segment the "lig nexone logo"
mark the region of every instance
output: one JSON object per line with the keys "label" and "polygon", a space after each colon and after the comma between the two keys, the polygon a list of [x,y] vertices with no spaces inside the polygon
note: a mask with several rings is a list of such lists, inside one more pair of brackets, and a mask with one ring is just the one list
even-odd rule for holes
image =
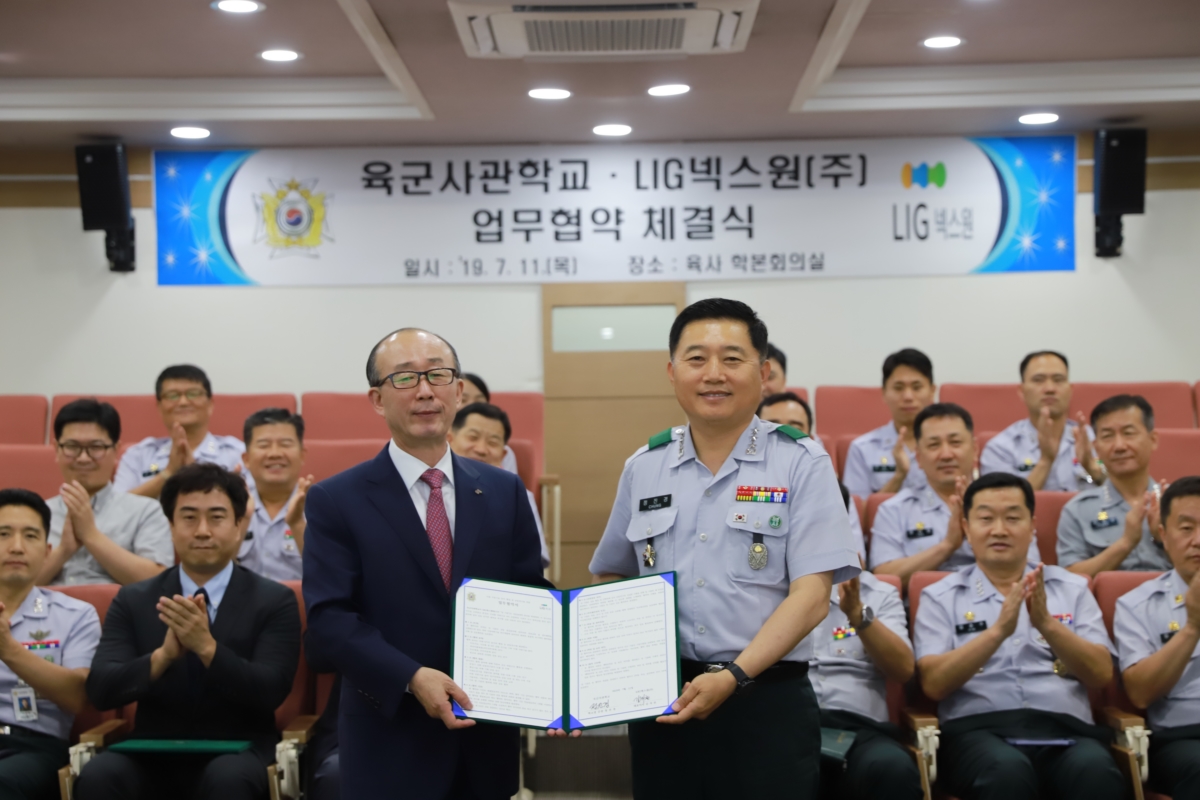
{"label": "lig nexone logo", "polygon": [[939,162],[932,167],[923,162],[914,168],[911,163],[905,163],[901,170],[901,182],[906,189],[916,185],[924,188],[931,184],[941,188],[946,184],[946,169],[944,163]]}

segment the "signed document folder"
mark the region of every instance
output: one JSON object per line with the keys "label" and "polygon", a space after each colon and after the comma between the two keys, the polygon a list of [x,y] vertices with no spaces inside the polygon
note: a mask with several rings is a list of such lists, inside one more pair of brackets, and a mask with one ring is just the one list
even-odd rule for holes
{"label": "signed document folder", "polygon": [[580,588],[559,590],[466,577],[454,596],[451,676],[470,698],[473,706],[469,711],[452,702],[457,717],[536,728],[572,730],[599,727],[674,713],[670,707],[680,694],[679,645],[674,571]]}

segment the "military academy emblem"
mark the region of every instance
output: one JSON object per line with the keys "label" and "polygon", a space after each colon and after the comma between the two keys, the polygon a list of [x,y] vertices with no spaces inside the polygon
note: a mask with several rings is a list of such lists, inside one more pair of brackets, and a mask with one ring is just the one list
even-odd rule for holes
{"label": "military academy emblem", "polygon": [[258,213],[256,224],[255,243],[265,243],[270,246],[272,258],[295,254],[318,257],[317,248],[324,241],[334,241],[329,234],[327,207],[333,198],[322,192],[315,192],[316,178],[301,183],[294,178],[281,184],[271,180],[272,191],[259,194],[254,197]]}

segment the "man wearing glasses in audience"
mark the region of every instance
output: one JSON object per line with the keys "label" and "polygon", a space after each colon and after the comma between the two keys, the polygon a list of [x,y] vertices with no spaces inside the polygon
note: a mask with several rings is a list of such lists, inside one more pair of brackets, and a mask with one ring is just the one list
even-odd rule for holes
{"label": "man wearing glasses in audience", "polygon": [[39,584],[73,585],[103,583],[127,584],[152,577],[174,563],[174,552],[168,523],[157,501],[116,491],[112,482],[117,465],[121,418],[113,406],[93,399],[80,399],[63,406],[54,421],[57,463],[64,481],[59,494],[48,502],[52,515],[48,542],[53,546],[36,579]]}
{"label": "man wearing glasses in audience", "polygon": [[149,437],[130,448],[122,458],[114,483],[115,490],[157,499],[166,480],[183,466],[196,462],[214,463],[228,470],[239,472],[244,445],[237,437],[213,435],[208,429],[213,407],[211,383],[203,370],[193,365],[176,365],[166,368],[157,378],[156,389],[159,410],[169,437]]}

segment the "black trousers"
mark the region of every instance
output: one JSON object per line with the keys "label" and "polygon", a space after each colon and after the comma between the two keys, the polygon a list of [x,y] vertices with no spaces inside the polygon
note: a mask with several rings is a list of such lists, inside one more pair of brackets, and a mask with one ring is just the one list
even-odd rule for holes
{"label": "black trousers", "polygon": [[[1042,798],[1046,800],[1126,800],[1129,792],[1128,781],[1120,772],[1103,737],[1109,733],[1064,715],[1031,711],[983,714],[951,721],[943,725],[940,739],[938,783],[948,792],[965,800],[1010,800],[1014,798]],[[1012,746],[1005,738],[1069,738],[1077,741],[1072,746]]]}
{"label": "black trousers", "polygon": [[629,736],[632,754],[633,793],[635,800],[729,800],[736,797],[758,800],[816,800],[818,791],[820,750],[819,711],[810,682],[805,675],[779,682],[757,684],[749,694],[731,696],[705,720],[692,720],[679,726],[658,723],[652,720],[630,723]]}
{"label": "black trousers", "polygon": [[201,800],[265,800],[269,797],[266,764],[253,749],[240,753],[208,756],[157,754],[129,754],[107,751],[100,753],[84,767],[74,787],[77,800],[159,800],[163,798]]}
{"label": "black trousers", "polygon": [[854,731],[856,736],[844,763],[823,758],[821,762],[821,797],[850,800],[920,800],[924,797],[919,771],[911,755],[896,738],[900,732],[894,727],[851,712],[831,710],[821,710],[821,727]]}
{"label": "black trousers", "polygon": [[54,800],[59,797],[59,789],[57,771],[69,762],[69,745],[67,741],[50,736],[22,735],[0,735],[0,798],[16,800]]}
{"label": "black trousers", "polygon": [[1149,785],[1157,792],[1171,796],[1173,800],[1200,800],[1200,724],[1181,728],[1156,730],[1150,738],[1149,764],[1150,768]]}

